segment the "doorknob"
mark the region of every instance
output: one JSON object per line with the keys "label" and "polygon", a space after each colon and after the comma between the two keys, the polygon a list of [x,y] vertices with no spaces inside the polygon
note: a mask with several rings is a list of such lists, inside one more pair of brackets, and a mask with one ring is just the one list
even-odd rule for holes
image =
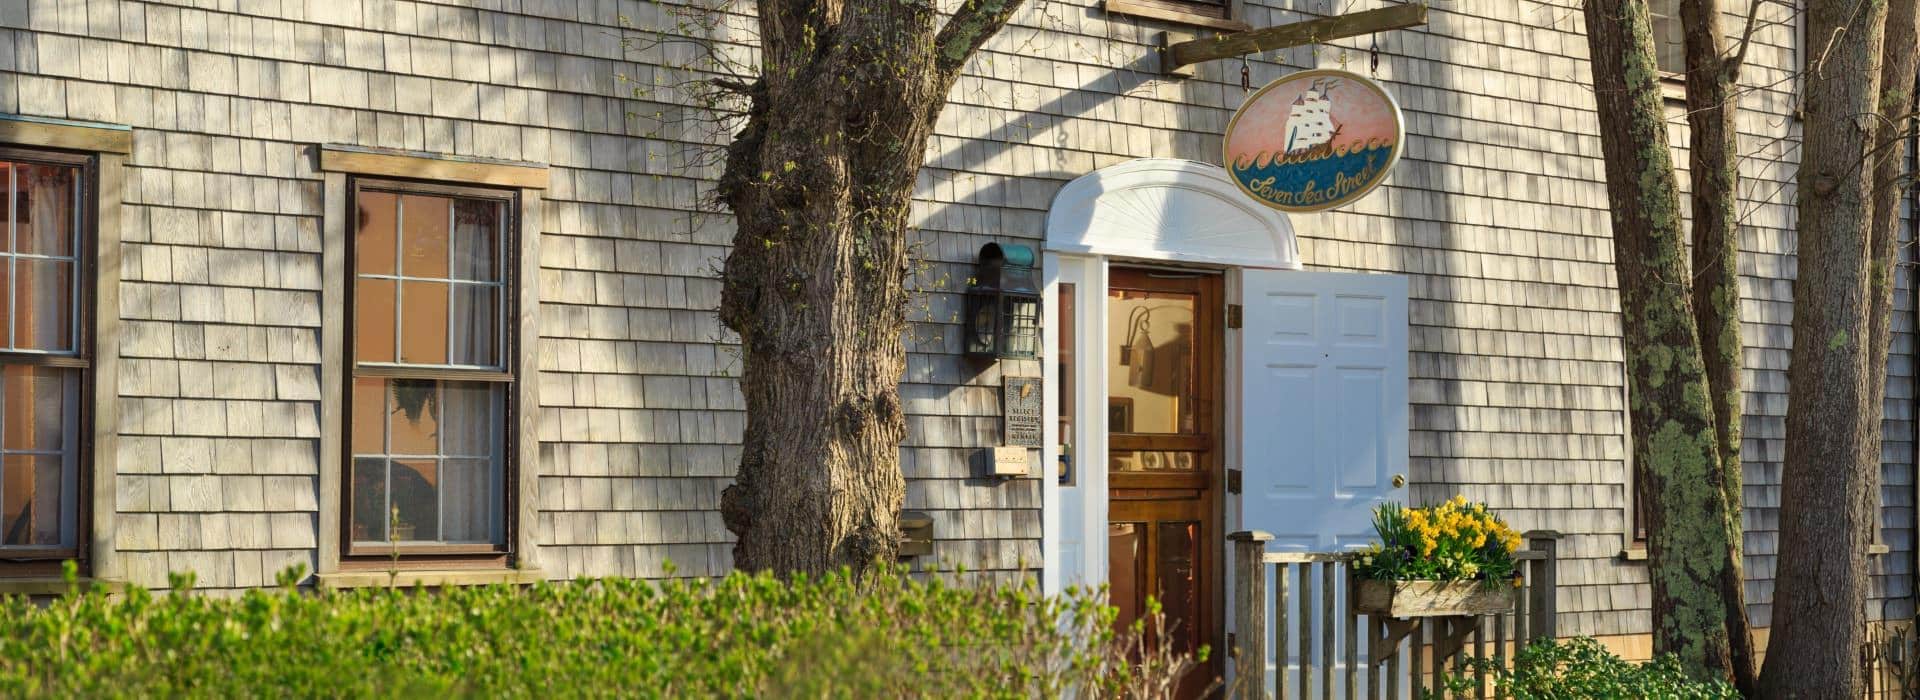
{"label": "doorknob", "polygon": [[1394,488],[1403,488],[1406,484],[1406,479],[1404,475],[1400,474],[1394,474],[1391,479],[1391,483]]}

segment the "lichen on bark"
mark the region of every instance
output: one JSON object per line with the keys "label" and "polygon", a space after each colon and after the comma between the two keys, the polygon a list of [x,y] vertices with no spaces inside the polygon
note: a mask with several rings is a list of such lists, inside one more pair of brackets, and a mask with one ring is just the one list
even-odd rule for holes
{"label": "lichen on bark", "polygon": [[[1585,6],[1615,248],[1614,263],[1621,296],[1624,352],[1627,360],[1637,493],[1647,520],[1656,651],[1675,654],[1692,676],[1726,678],[1732,676],[1729,627],[1742,617],[1739,598],[1723,598],[1723,588],[1739,536],[1736,489],[1725,489],[1714,398],[1738,390],[1718,388],[1709,380],[1685,234],[1654,53],[1647,0],[1588,0]],[[1738,304],[1730,297],[1712,301],[1717,312]],[[1724,329],[1715,327],[1708,338],[1723,340]]]}

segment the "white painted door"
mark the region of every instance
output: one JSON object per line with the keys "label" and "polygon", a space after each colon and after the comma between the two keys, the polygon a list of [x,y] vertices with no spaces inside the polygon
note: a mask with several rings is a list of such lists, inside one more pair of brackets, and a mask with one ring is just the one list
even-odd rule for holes
{"label": "white painted door", "polygon": [[1372,540],[1371,511],[1384,500],[1405,501],[1405,490],[1393,483],[1408,472],[1408,353],[1407,278],[1398,275],[1291,271],[1246,270],[1241,279],[1243,323],[1238,334],[1241,372],[1239,430],[1243,476],[1239,529],[1267,531],[1275,536],[1268,549],[1327,551],[1361,546]]}
{"label": "white painted door", "polygon": [[[1394,484],[1408,472],[1408,345],[1407,278],[1381,274],[1246,270],[1241,277],[1242,326],[1237,335],[1237,364],[1240,369],[1238,433],[1243,482],[1236,530],[1262,530],[1273,534],[1268,550],[1329,551],[1359,547],[1373,541],[1372,510],[1383,501],[1405,501],[1405,489]],[[1342,659],[1324,659],[1326,625],[1314,624],[1310,640],[1294,634],[1284,659],[1291,691],[1300,678],[1302,640],[1316,667],[1335,666],[1330,696],[1346,694]],[[1294,621],[1306,610],[1318,618],[1326,596],[1333,594],[1335,610],[1346,610],[1344,581],[1327,590],[1316,567],[1310,595],[1304,596],[1297,566],[1287,601]],[[1273,607],[1269,604],[1267,680],[1270,684],[1283,659],[1275,647]],[[1317,690],[1325,677],[1315,672],[1310,681]],[[1332,648],[1343,648],[1347,641],[1336,638]],[[1344,626],[1334,626],[1333,633],[1345,637]]]}

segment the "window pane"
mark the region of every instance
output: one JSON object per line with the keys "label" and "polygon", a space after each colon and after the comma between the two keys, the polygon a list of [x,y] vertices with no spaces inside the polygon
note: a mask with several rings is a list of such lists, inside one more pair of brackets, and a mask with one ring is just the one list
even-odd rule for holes
{"label": "window pane", "polygon": [[402,320],[405,326],[402,342],[400,361],[404,363],[437,365],[448,364],[447,348],[448,298],[450,285],[440,282],[410,282],[402,282]]}
{"label": "window pane", "polygon": [[397,249],[397,217],[396,213],[397,195],[383,192],[362,191],[357,196],[357,225],[354,251],[356,271],[362,274],[394,274]]}
{"label": "window pane", "polygon": [[442,509],[443,539],[447,541],[486,542],[493,539],[491,528],[493,504],[493,470],[488,460],[447,460],[442,463],[443,475]]}
{"label": "window pane", "polygon": [[1076,365],[1074,351],[1076,342],[1075,321],[1077,317],[1075,303],[1076,286],[1072,283],[1060,283],[1058,295],[1059,314],[1058,321],[1058,345],[1055,355],[1058,363],[1059,393],[1059,419],[1058,434],[1060,454],[1057,477],[1061,485],[1073,485],[1075,480],[1072,467],[1074,456],[1073,443],[1075,437],[1073,428],[1077,421]]}
{"label": "window pane", "polygon": [[503,204],[494,201],[461,199],[455,202],[455,229],[453,237],[453,277],[457,279],[492,281],[498,279],[497,265],[499,256],[497,234]]}
{"label": "window pane", "polygon": [[20,546],[58,546],[65,543],[61,533],[62,483],[62,457],[55,455],[26,455],[8,454],[0,462],[0,504],[0,544]]}
{"label": "window pane", "polygon": [[1192,623],[1198,620],[1199,606],[1195,555],[1201,544],[1198,522],[1164,522],[1158,524],[1158,559],[1156,570],[1158,579],[1155,594],[1164,607],[1166,620],[1189,623],[1171,625],[1172,646],[1177,652],[1188,653],[1197,651],[1197,635],[1192,634]]}
{"label": "window pane", "polygon": [[394,407],[390,415],[391,455],[433,455],[438,453],[438,437],[440,407],[439,382],[428,380],[396,379],[391,382],[391,399]]}
{"label": "window pane", "polygon": [[11,235],[8,230],[13,220],[14,202],[16,198],[13,180],[16,164],[8,161],[0,161],[0,253],[11,252]]}
{"label": "window pane", "polygon": [[1652,24],[1652,31],[1658,68],[1662,71],[1670,73],[1685,73],[1684,29],[1679,20],[1679,4],[1677,0],[1654,0],[1650,8]]}
{"label": "window pane", "polygon": [[[11,267],[5,257],[0,257],[0,346],[5,346],[7,341],[6,335],[9,331],[11,320],[11,298],[13,294],[13,287],[11,283]],[[3,234],[0,238],[5,238]]]}
{"label": "window pane", "polygon": [[1143,523],[1109,523],[1109,604],[1117,608],[1115,629],[1124,630],[1143,614],[1145,593],[1142,583],[1146,573]]}
{"label": "window pane", "polygon": [[15,262],[14,347],[67,352],[73,348],[71,334],[72,262],[18,259]]}
{"label": "window pane", "polygon": [[498,307],[499,287],[467,284],[453,285],[453,332],[449,341],[450,349],[449,364],[493,367],[498,365],[496,322],[499,311]]}
{"label": "window pane", "polygon": [[401,225],[402,250],[401,273],[408,277],[446,278],[448,273],[450,207],[452,200],[444,197],[417,195],[402,195],[401,200]]}
{"label": "window pane", "polygon": [[395,512],[394,537],[395,541],[426,541],[439,539],[438,466],[434,460],[396,460],[392,462],[390,482],[392,508]]}
{"label": "window pane", "polygon": [[446,382],[442,395],[446,405],[441,412],[440,434],[443,440],[439,454],[454,456],[488,457],[494,454],[494,439],[496,420],[496,402],[505,389],[503,385],[479,382]]}
{"label": "window pane", "polygon": [[388,416],[388,386],[385,380],[377,378],[356,378],[353,385],[352,398],[352,418],[351,435],[352,453],[356,455],[385,454],[385,429]]}
{"label": "window pane", "polygon": [[393,362],[395,350],[395,281],[362,278],[356,280],[354,298],[355,322],[355,360],[359,362]]}
{"label": "window pane", "polygon": [[4,415],[3,444],[7,451],[35,451],[58,452],[65,448],[63,437],[66,432],[68,381],[78,370],[8,364],[0,376],[0,384],[4,389],[4,406],[0,408],[0,415]]}
{"label": "window pane", "polygon": [[1109,462],[1110,471],[1191,471],[1204,466],[1204,453],[1164,450],[1126,450],[1116,449],[1110,451]]}
{"label": "window pane", "polygon": [[386,460],[377,458],[357,458],[353,460],[352,507],[351,512],[350,535],[355,542],[386,542],[388,521]]}
{"label": "window pane", "polygon": [[13,212],[17,226],[15,235],[19,252],[38,255],[73,256],[73,249],[75,192],[77,169],[69,166],[17,163],[16,167],[17,191]]}
{"label": "window pane", "polygon": [[1176,434],[1198,433],[1196,383],[1197,347],[1193,329],[1197,296],[1187,293],[1118,289],[1111,290],[1108,302],[1109,329],[1109,430],[1113,432]]}

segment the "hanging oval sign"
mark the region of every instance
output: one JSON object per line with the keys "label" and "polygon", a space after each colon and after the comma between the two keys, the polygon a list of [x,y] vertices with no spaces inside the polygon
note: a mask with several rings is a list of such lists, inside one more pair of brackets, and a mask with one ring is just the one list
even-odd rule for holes
{"label": "hanging oval sign", "polygon": [[1347,71],[1323,69],[1297,72],[1270,83],[1252,95],[1233,116],[1224,137],[1224,164],[1241,190],[1263,204],[1286,212],[1315,212],[1353,203],[1381,183],[1397,160],[1405,134],[1401,111],[1391,96],[1374,80]]}

